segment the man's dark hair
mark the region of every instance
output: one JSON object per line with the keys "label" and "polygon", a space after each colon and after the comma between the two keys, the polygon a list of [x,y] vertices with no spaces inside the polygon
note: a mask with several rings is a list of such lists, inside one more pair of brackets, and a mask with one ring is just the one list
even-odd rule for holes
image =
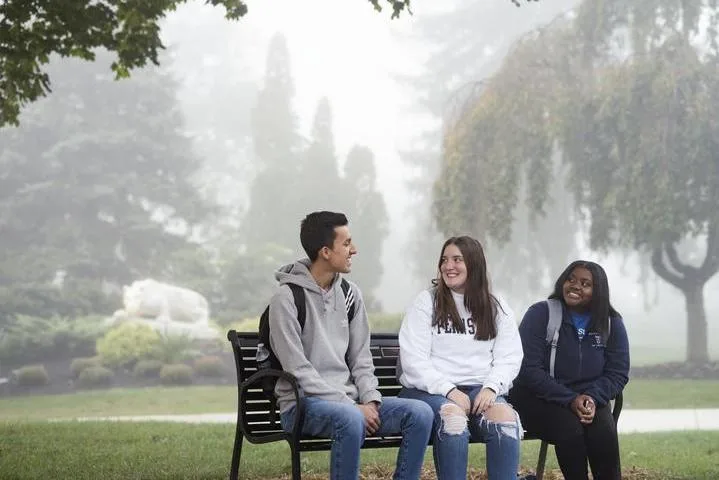
{"label": "man's dark hair", "polygon": [[319,251],[324,247],[332,248],[336,235],[335,228],[348,225],[348,221],[345,214],[327,211],[319,211],[308,214],[301,222],[300,235],[300,239],[302,246],[311,262],[315,262],[318,257]]}

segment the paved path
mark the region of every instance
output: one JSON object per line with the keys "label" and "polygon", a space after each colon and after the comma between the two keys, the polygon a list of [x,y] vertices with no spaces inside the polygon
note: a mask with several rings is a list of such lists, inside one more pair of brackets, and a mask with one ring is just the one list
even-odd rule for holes
{"label": "paved path", "polygon": [[[646,410],[624,409],[621,414],[618,427],[620,433],[653,432],[685,430],[719,430],[719,409],[660,409]],[[236,413],[210,413],[206,414],[180,415],[117,416],[113,417],[86,417],[76,418],[80,421],[131,421],[142,422],[147,421],[193,423],[235,424],[236,418]]]}
{"label": "paved path", "polygon": [[668,409],[636,410],[626,409],[621,412],[618,428],[620,433],[647,432],[653,432],[683,430],[719,430],[719,409]]}

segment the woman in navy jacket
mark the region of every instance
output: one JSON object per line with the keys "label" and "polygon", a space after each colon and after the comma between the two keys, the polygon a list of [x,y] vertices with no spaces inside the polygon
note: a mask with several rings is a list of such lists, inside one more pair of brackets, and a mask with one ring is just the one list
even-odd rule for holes
{"label": "woman in navy jacket", "polygon": [[524,352],[524,357],[519,375],[511,392],[510,401],[517,411],[526,430],[554,443],[558,462],[565,478],[572,480],[588,480],[587,459],[595,480],[621,479],[618,438],[609,403],[627,385],[629,368],[629,348],[626,330],[621,315],[611,306],[607,277],[602,267],[594,262],[575,261],[561,274],[550,297],[561,302],[563,319],[559,330],[553,379],[549,369],[551,348],[546,338],[549,310],[547,302],[540,302],[531,306],[524,316],[519,328]]}

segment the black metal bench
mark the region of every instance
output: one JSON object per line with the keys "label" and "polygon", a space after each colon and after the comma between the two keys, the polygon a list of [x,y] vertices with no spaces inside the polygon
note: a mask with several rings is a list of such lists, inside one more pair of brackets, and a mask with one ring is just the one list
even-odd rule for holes
{"label": "black metal bench", "polygon": [[[295,377],[285,372],[274,370],[264,370],[258,373],[255,358],[258,340],[258,332],[238,332],[230,330],[227,336],[232,345],[236,365],[238,389],[238,410],[235,439],[230,472],[230,480],[237,480],[239,475],[239,466],[244,438],[251,443],[258,444],[284,440],[288,442],[291,452],[293,480],[301,480],[300,461],[300,453],[310,451],[329,451],[331,446],[331,440],[304,436],[299,433],[304,416],[303,403]],[[396,366],[399,349],[397,334],[387,333],[376,333],[371,335],[370,347],[379,384],[379,389],[383,396],[396,396],[401,388],[396,375]],[[279,411],[271,411],[272,401],[262,392],[261,379],[267,376],[276,376],[288,380],[293,387],[297,402],[297,413],[292,433],[285,432],[279,422]],[[396,447],[400,445],[401,437],[371,437],[366,438],[362,448],[379,448]],[[542,440],[536,472],[537,479],[542,480],[546,459],[548,443]],[[615,401],[613,413],[616,422],[622,409],[622,398],[620,394]],[[526,434],[524,440],[534,440],[539,438]]]}

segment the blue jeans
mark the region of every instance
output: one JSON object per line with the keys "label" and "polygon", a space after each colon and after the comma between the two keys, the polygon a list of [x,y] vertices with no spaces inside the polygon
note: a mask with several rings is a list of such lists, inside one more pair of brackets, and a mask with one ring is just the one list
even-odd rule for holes
{"label": "blue jeans", "polygon": [[[363,414],[356,405],[322,400],[312,397],[305,397],[305,416],[302,428],[302,434],[332,439],[330,467],[330,479],[335,480],[359,479],[360,449],[365,439],[365,422]],[[402,441],[398,453],[394,479],[419,479],[426,449],[432,430],[434,416],[431,408],[425,403],[415,400],[384,397],[379,410],[381,426],[375,436],[391,436],[402,435]],[[281,414],[281,423],[284,430],[291,431],[296,413],[296,406]]]}
{"label": "blue jeans", "polygon": [[[402,388],[399,397],[423,400],[429,404],[434,412],[433,438],[433,453],[435,468],[438,480],[465,480],[467,476],[468,450],[469,440],[480,441],[486,444],[486,469],[489,480],[516,480],[519,464],[520,443],[523,432],[517,414],[515,422],[495,423],[487,420],[481,415],[469,415],[467,425],[461,433],[447,433],[444,429],[444,423],[440,415],[440,410],[443,405],[452,402],[446,397],[411,388]],[[472,403],[482,386],[461,386],[460,389],[469,396]],[[496,398],[496,403],[507,403],[505,398],[500,396]]]}

